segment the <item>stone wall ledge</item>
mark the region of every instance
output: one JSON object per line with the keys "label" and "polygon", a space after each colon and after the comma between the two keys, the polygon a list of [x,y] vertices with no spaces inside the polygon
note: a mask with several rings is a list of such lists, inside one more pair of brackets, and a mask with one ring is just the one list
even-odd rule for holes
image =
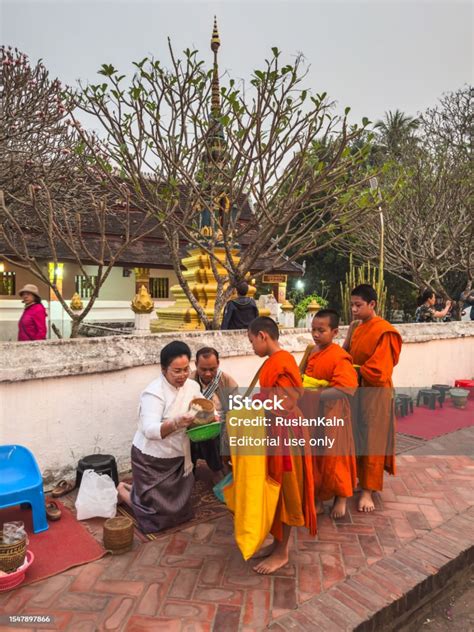
{"label": "stone wall ledge", "polygon": [[[16,382],[56,377],[60,377],[118,371],[133,367],[159,364],[160,349],[170,341],[179,339],[188,343],[193,352],[204,346],[215,347],[223,358],[253,354],[245,331],[194,331],[188,332],[92,338],[85,338],[22,343],[10,342],[0,343],[0,382]],[[396,325],[401,334],[405,344],[425,342],[453,338],[474,337],[474,322],[453,322],[449,323],[406,324]],[[281,336],[282,347],[294,353],[302,352],[311,339],[307,329],[283,329]],[[340,333],[341,340],[345,335],[347,327],[341,327]]]}

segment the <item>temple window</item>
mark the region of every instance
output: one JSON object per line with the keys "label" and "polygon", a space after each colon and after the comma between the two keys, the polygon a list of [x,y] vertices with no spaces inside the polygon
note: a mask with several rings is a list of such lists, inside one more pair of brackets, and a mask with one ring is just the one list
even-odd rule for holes
{"label": "temple window", "polygon": [[169,299],[169,278],[154,277],[150,277],[149,282],[149,289],[151,297],[155,299]]}
{"label": "temple window", "polygon": [[80,297],[84,299],[90,298],[94,290],[95,285],[97,281],[97,276],[75,275],[75,288]]}

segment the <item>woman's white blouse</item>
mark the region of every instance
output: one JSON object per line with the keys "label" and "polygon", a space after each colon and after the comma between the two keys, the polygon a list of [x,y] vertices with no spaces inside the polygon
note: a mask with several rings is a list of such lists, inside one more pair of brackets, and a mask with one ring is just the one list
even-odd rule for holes
{"label": "woman's white blouse", "polygon": [[173,387],[166,379],[163,374],[148,385],[142,393],[140,398],[138,427],[133,440],[133,445],[143,453],[158,458],[172,458],[184,456],[184,442],[190,442],[184,430],[172,433],[163,438],[161,436],[161,424],[182,415],[188,411],[191,400],[201,396],[200,388],[196,381],[188,379],[182,387],[178,388]]}

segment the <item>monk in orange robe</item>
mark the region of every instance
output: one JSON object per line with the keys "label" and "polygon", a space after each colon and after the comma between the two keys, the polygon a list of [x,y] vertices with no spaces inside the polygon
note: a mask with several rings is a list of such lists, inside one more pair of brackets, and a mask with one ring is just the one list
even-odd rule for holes
{"label": "monk in orange robe", "polygon": [[313,454],[313,465],[315,485],[315,495],[317,502],[317,513],[324,512],[323,501],[335,498],[330,516],[336,519],[345,516],[347,498],[352,496],[356,483],[356,460],[351,418],[351,405],[349,400],[356,391],[358,380],[357,373],[353,366],[351,356],[332,340],[338,335],[339,314],[333,309],[325,309],[318,312],[312,322],[312,335],[315,345],[304,369],[305,376],[328,382],[328,387],[319,388],[316,393],[307,392],[305,398],[307,406],[303,409],[306,417],[318,417],[321,410],[327,420],[334,418],[343,422],[340,426],[324,426],[323,434],[334,440],[333,449],[325,449],[324,454]]}
{"label": "monk in orange robe", "polygon": [[[314,499],[314,484],[311,454],[309,448],[309,433],[300,427],[290,429],[297,433],[305,434],[307,447],[303,454],[285,453],[280,449],[277,454],[267,456],[268,475],[281,485],[279,499],[271,531],[275,541],[256,555],[263,558],[253,569],[261,574],[273,573],[288,562],[289,540],[292,526],[306,526],[312,535],[316,535],[316,511]],[[302,383],[300,373],[294,357],[288,352],[281,349],[278,341],[279,335],[278,325],[269,317],[258,317],[249,326],[248,337],[256,354],[261,357],[269,356],[259,372],[259,383],[268,396],[276,395],[283,403],[284,410],[276,413],[287,418],[298,418],[301,414],[296,404],[301,394]]]}
{"label": "monk in orange robe", "polygon": [[362,489],[358,507],[359,511],[371,512],[375,509],[371,493],[383,490],[383,480],[384,470],[393,475],[395,474],[395,421],[392,378],[393,368],[398,362],[402,344],[401,336],[391,324],[376,315],[377,295],[371,285],[361,284],[351,291],[351,309],[355,320],[351,324],[343,347],[349,352],[360,374],[358,397],[358,408],[356,428],[357,468],[359,483]]}

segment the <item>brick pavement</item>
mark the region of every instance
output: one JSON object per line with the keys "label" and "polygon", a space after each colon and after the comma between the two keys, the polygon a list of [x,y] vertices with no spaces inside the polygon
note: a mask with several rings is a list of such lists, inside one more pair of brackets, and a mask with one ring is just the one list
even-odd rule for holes
{"label": "brick pavement", "polygon": [[243,560],[234,543],[230,516],[195,526],[147,544],[136,542],[131,553],[101,560],[0,596],[0,612],[11,614],[53,614],[56,618],[56,629],[84,632],[96,630],[124,630],[135,632],[149,630],[191,632],[208,631],[225,632],[262,630],[268,626],[276,630],[346,630],[391,602],[397,602],[411,585],[437,571],[449,556],[455,557],[460,546],[467,547],[473,544],[471,508],[474,504],[474,461],[466,456],[424,456],[405,454],[398,457],[397,477],[386,477],[386,487],[376,500],[377,511],[372,514],[360,514],[351,500],[347,517],[336,523],[326,515],[319,519],[319,537],[313,540],[301,529],[294,533],[289,564],[273,576],[258,576]]}

